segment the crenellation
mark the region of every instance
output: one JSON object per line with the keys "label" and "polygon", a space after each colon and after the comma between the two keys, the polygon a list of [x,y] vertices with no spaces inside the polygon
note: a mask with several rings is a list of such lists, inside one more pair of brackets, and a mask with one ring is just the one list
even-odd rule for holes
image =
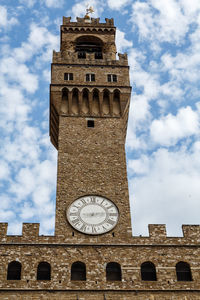
{"label": "crenellation", "polygon": [[7,235],[8,223],[0,223],[0,238],[2,238],[6,236]]}
{"label": "crenellation", "polygon": [[159,239],[167,238],[166,237],[166,225],[162,224],[150,224],[148,225],[149,233],[150,238]]}
{"label": "crenellation", "polygon": [[38,223],[23,223],[22,228],[22,234],[23,238],[28,239],[34,240],[35,239],[39,236],[39,228],[40,224]]}
{"label": "crenellation", "polygon": [[77,17],[76,20],[76,22],[71,22],[71,17],[63,17],[63,25],[74,26],[91,26],[89,25],[95,26],[93,25],[112,27],[114,26],[114,20],[113,18],[109,19],[110,18],[105,18],[105,23],[100,23],[100,18],[90,18],[88,19],[84,17],[84,18]]}
{"label": "crenellation", "polygon": [[200,242],[200,225],[182,225],[182,229],[184,238],[191,240],[194,239],[196,242]]}

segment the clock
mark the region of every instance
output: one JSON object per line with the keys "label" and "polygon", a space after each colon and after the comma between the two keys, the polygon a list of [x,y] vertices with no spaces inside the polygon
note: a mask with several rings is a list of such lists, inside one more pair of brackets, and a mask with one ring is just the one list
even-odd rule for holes
{"label": "clock", "polygon": [[83,233],[91,235],[97,235],[105,233],[113,229],[116,225],[119,217],[119,213],[118,209],[114,203],[104,197],[98,196],[93,196],[89,195],[80,198],[76,200],[71,204],[67,210],[66,214],[68,222],[70,223],[73,228]]}

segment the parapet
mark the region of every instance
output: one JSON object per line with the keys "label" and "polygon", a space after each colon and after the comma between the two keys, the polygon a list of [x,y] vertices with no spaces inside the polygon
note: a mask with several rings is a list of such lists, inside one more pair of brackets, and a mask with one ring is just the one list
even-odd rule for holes
{"label": "parapet", "polygon": [[0,238],[5,237],[7,234],[8,223],[0,223]]}
{"label": "parapet", "polygon": [[127,54],[122,54],[118,53],[119,60],[113,60],[112,53],[103,53],[103,59],[95,59],[94,57],[94,53],[86,53],[86,58],[84,59],[78,59],[77,56],[77,53],[75,53],[67,50],[62,52],[59,52],[53,51],[53,57],[52,61],[55,65],[56,63],[71,64],[77,64],[77,58],[80,63],[81,60],[81,64],[92,65],[109,65],[124,66],[128,66],[128,63]]}
{"label": "parapet", "polygon": [[114,20],[113,18],[109,19],[110,18],[105,18],[106,23],[100,23],[100,18],[89,18],[91,19],[82,18],[78,17],[76,18],[77,22],[71,22],[71,17],[63,17],[63,25],[68,25],[72,26],[74,25],[78,26],[78,25],[82,26],[84,24],[85,26],[85,24],[94,26],[95,25],[101,25],[111,27],[115,26],[114,25]]}
{"label": "parapet", "polygon": [[[200,244],[200,225],[182,225],[183,237],[173,237],[167,236],[166,231],[166,226],[163,224],[151,224],[148,226],[149,232],[149,236],[134,236],[127,240],[126,237],[124,240],[120,238],[120,241],[117,240],[117,235],[115,240],[113,239],[114,244],[139,245],[153,246],[154,245],[184,246],[193,245],[195,246]],[[0,223],[0,243],[4,244],[15,243],[19,244],[22,243],[30,244],[33,243],[43,243],[48,244],[55,243],[57,244],[65,242],[71,244],[72,240],[72,237],[62,240],[62,237],[52,236],[47,236],[39,235],[39,223],[23,223],[22,230],[22,235],[7,235],[8,223]],[[98,242],[100,244],[103,242],[104,245],[110,244],[110,238],[106,243],[104,238],[102,242],[100,236]],[[84,244],[84,239],[82,241]],[[79,238],[80,245],[81,243]]]}
{"label": "parapet", "polygon": [[39,236],[39,223],[23,223],[22,231],[22,235],[24,238],[33,239]]}
{"label": "parapet", "polygon": [[182,229],[184,238],[198,240],[199,243],[200,241],[200,225],[182,225]]}
{"label": "parapet", "polygon": [[149,232],[149,236],[155,238],[166,238],[167,234],[166,233],[166,225],[162,224],[149,224],[148,226]]}

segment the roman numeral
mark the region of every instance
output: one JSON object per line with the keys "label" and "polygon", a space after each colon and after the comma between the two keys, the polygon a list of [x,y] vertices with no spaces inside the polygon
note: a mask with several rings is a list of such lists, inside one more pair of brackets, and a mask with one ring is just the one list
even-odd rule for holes
{"label": "roman numeral", "polygon": [[113,226],[115,223],[115,222],[110,219],[109,220],[108,218],[107,223]]}

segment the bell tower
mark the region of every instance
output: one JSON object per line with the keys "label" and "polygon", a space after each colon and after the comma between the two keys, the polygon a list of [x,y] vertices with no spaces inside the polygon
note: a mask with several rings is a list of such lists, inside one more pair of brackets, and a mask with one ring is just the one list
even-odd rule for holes
{"label": "bell tower", "polygon": [[99,19],[90,18],[87,14],[84,18],[77,18],[77,22],[71,22],[70,18],[64,17],[61,29],[60,52],[54,52],[51,70],[50,101],[50,135],[51,141],[58,151],[57,189],[56,208],[56,219],[55,234],[65,240],[70,240],[88,242],[101,241],[105,239],[116,237],[119,241],[131,236],[131,226],[125,152],[125,140],[131,89],[129,79],[129,68],[126,54],[119,54],[117,59],[116,55],[115,34],[116,30],[113,19],[105,19],[106,23],[100,23]]}

